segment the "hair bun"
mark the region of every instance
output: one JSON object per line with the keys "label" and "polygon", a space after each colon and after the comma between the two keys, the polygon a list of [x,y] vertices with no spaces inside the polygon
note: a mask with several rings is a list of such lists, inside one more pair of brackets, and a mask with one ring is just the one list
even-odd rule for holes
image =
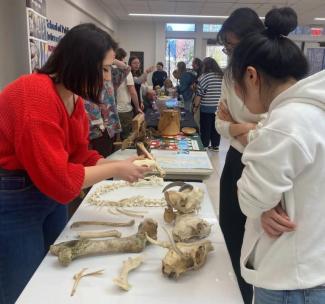
{"label": "hair bun", "polygon": [[264,23],[267,29],[267,32],[272,33],[272,34],[277,36],[282,35],[286,36],[291,32],[297,27],[298,19],[296,12],[291,8],[289,7],[285,7],[281,8],[275,8],[271,10],[266,14]]}

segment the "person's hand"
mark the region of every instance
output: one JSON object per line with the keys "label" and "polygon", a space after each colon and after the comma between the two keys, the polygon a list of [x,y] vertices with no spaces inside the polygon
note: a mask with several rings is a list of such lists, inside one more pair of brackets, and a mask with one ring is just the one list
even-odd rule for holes
{"label": "person's hand", "polygon": [[137,114],[143,114],[143,112],[141,108],[137,108],[136,110]]}
{"label": "person's hand", "polygon": [[194,104],[192,108],[192,112],[195,113],[198,111],[199,107],[199,106]]}
{"label": "person's hand", "polygon": [[140,106],[141,110],[144,111],[144,103],[142,102],[141,101]]}
{"label": "person's hand", "polygon": [[118,68],[127,69],[128,67],[128,65],[122,61],[120,61],[116,59],[114,59],[112,64],[117,66]]}
{"label": "person's hand", "polygon": [[257,125],[256,123],[244,123],[244,125],[246,132],[247,133],[252,130],[255,130]]}
{"label": "person's hand", "polygon": [[138,159],[143,159],[143,157],[134,156],[122,161],[120,161],[120,169],[117,176],[115,176],[119,178],[129,182],[136,182],[138,179],[143,178],[145,173],[153,171],[152,170],[152,169],[147,167],[141,166],[137,166],[132,162]]}
{"label": "person's hand", "polygon": [[219,105],[217,115],[219,119],[233,123],[235,123],[235,122],[230,113],[228,109],[224,103],[225,102],[220,102]]}
{"label": "person's hand", "polygon": [[144,71],[148,74],[154,71],[156,67],[154,65],[152,66],[151,66]]}
{"label": "person's hand", "polygon": [[244,133],[236,137],[235,137],[243,146],[247,146],[248,142],[248,132],[246,133]]}
{"label": "person's hand", "polygon": [[270,210],[263,213],[261,217],[261,223],[263,228],[267,235],[271,237],[272,238],[277,238],[281,236],[284,232],[290,232],[295,230],[296,226],[289,218],[287,214],[283,209],[279,203],[277,206]]}

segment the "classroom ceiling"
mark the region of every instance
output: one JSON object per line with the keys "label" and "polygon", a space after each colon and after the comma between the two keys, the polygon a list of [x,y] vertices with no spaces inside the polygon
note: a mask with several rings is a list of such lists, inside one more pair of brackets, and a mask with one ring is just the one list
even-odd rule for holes
{"label": "classroom ceiling", "polygon": [[[192,21],[215,22],[215,19],[187,19],[164,17],[155,18],[149,17],[136,17],[127,15],[130,13],[163,14],[182,14],[218,16],[228,15],[234,10],[240,7],[249,7],[255,10],[260,16],[264,16],[272,7],[290,6],[297,11],[299,19],[299,24],[316,24],[325,24],[325,21],[315,21],[314,17],[321,17],[325,18],[325,0],[259,0],[197,0],[133,0],[101,0],[106,6],[112,17],[119,21],[154,20],[166,22]],[[222,19],[216,21],[222,22]]]}

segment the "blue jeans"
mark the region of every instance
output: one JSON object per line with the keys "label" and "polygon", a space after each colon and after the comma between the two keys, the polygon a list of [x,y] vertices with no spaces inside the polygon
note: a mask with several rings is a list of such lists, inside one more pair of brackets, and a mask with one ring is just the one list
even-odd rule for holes
{"label": "blue jeans", "polygon": [[0,173],[0,304],[9,304],[14,303],[48,251],[49,247],[56,239],[66,224],[67,220],[67,207],[57,203],[43,194],[35,187],[27,176],[4,176]]}
{"label": "blue jeans", "polygon": [[290,290],[286,291],[274,290],[269,290],[261,288],[254,288],[255,299],[254,304],[325,304],[325,286],[320,286],[314,288],[298,290]]}

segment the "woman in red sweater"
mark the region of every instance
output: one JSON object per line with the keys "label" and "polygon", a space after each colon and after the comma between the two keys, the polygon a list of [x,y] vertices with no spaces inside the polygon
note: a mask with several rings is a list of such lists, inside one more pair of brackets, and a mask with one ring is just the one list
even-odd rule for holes
{"label": "woman in red sweater", "polygon": [[42,260],[49,248],[66,224],[67,216],[66,204],[78,196],[81,190],[105,179],[116,177],[129,181],[134,181],[141,177],[149,169],[133,165],[134,157],[124,161],[111,161],[104,159],[95,151],[88,150],[88,119],[85,112],[82,98],[99,102],[103,81],[103,68],[112,64],[117,44],[107,33],[92,24],[82,24],[73,28],[63,37],[43,68],[38,73],[21,77],[7,86],[0,94],[0,303],[14,303],[22,290]]}

